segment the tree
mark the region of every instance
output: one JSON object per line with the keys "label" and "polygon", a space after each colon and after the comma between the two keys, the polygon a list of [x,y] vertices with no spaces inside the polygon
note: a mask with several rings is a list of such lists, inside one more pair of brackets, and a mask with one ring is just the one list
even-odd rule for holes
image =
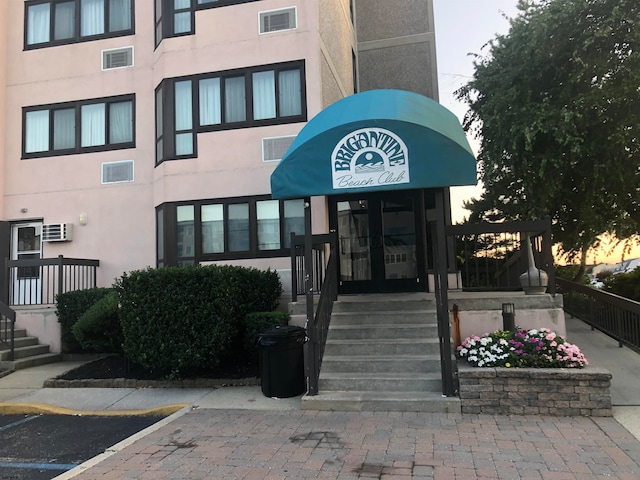
{"label": "tree", "polygon": [[552,217],[554,239],[569,259],[580,257],[582,267],[577,276],[583,274],[588,249],[597,246],[601,235],[608,232],[620,239],[637,239],[640,228],[640,85],[640,1],[631,0],[519,0],[520,13],[511,21],[509,34],[498,36],[488,43],[488,56],[476,58],[474,78],[457,92],[458,98],[466,101],[470,107],[463,126],[481,140],[479,156],[480,177],[486,189],[479,199],[473,199],[465,205],[471,211],[470,220],[522,220]]}

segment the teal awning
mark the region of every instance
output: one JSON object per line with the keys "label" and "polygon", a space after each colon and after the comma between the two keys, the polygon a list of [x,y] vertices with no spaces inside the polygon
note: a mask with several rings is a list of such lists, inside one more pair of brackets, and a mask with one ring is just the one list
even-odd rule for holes
{"label": "teal awning", "polygon": [[347,97],[326,108],[306,124],[271,175],[272,197],[279,199],[377,191],[472,185],[477,183],[476,160],[456,116],[437,102],[419,94],[397,90],[372,90]]}

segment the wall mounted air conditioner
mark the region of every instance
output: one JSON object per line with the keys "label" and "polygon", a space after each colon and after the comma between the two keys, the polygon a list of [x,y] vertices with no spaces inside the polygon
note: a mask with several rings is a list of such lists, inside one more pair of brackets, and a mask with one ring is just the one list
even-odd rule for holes
{"label": "wall mounted air conditioner", "polygon": [[57,242],[72,241],[72,229],[73,225],[66,223],[59,223],[57,224],[44,224],[42,227],[42,241],[47,242]]}

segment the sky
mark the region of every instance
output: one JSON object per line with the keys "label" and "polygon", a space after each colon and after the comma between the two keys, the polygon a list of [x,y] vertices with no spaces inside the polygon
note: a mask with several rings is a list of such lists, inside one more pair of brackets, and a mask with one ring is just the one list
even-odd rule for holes
{"label": "sky", "polygon": [[[439,89],[439,102],[457,115],[461,123],[468,108],[466,104],[455,99],[454,92],[469,81],[473,75],[473,58],[468,54],[477,54],[486,55],[487,49],[482,47],[499,33],[504,35],[509,29],[509,23],[506,17],[515,17],[518,12],[516,6],[518,0],[434,0],[434,11]],[[480,186],[476,187],[455,187],[451,189],[453,222],[460,222],[469,212],[462,207],[463,201],[480,195],[482,191]],[[468,138],[473,150],[477,153],[478,143],[475,139]]]}
{"label": "sky", "polygon": [[[435,26],[439,91],[439,101],[456,115],[461,122],[468,109],[467,105],[455,99],[453,92],[471,80],[474,71],[472,54],[486,55],[488,50],[484,45],[498,34],[506,34],[509,30],[509,18],[516,17],[519,11],[516,7],[518,0],[433,0]],[[640,246],[636,246],[624,255],[622,246],[615,247],[616,241],[605,237],[603,247],[589,254],[587,263],[619,262],[623,256],[627,259],[640,257]],[[462,221],[470,213],[462,207],[463,202],[473,197],[479,197],[482,191],[482,186],[475,187],[455,187],[451,188],[452,210],[452,218],[454,223]],[[478,143],[475,139],[467,137],[472,148],[477,154]]]}

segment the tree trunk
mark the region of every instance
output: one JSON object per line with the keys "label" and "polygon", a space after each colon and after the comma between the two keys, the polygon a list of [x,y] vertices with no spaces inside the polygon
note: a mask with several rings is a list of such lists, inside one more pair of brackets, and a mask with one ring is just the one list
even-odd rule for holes
{"label": "tree trunk", "polygon": [[579,283],[581,283],[581,280],[584,275],[586,270],[586,266],[587,254],[589,247],[583,245],[581,250],[580,259],[580,264],[577,272],[572,281]]}

